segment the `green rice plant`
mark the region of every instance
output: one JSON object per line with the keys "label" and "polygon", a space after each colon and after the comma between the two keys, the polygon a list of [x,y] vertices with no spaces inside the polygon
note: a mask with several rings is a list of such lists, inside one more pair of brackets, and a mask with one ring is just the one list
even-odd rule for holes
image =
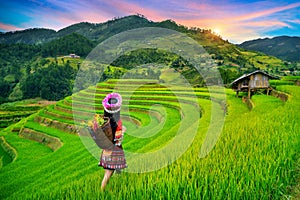
{"label": "green rice plant", "polygon": [[[297,109],[300,103],[300,91],[299,87],[287,85],[278,86],[277,89],[290,95],[289,99],[285,102],[271,96],[259,95],[253,95],[254,108],[250,111],[240,98],[236,98],[233,90],[226,90],[226,105],[227,109],[223,130],[216,144],[206,156],[200,157],[199,155],[209,129],[216,123],[211,116],[214,112],[213,108],[217,104],[217,109],[222,111],[221,93],[215,92],[211,93],[205,88],[194,89],[198,99],[193,98],[194,91],[185,91],[178,87],[171,91],[155,82],[134,90],[143,80],[130,81],[131,88],[124,85],[124,104],[127,111],[122,112],[122,116],[129,120],[122,121],[127,128],[123,144],[124,150],[134,152],[154,152],[164,147],[178,137],[183,141],[187,139],[179,136],[188,133],[193,126],[187,127],[181,127],[186,130],[177,134],[182,119],[192,123],[198,123],[197,133],[190,144],[178,158],[169,161],[168,165],[155,171],[142,173],[130,173],[126,170],[120,175],[113,175],[105,191],[101,191],[100,187],[104,171],[97,167],[97,161],[87,150],[78,136],[70,134],[55,128],[39,124],[34,120],[36,116],[46,117],[68,124],[75,123],[62,118],[69,117],[71,113],[60,111],[54,107],[49,107],[48,111],[59,115],[50,118],[42,111],[34,116],[30,116],[23,127],[59,138],[64,144],[54,152],[40,143],[24,139],[6,129],[0,133],[5,139],[7,143],[17,151],[19,158],[1,168],[0,179],[0,199],[135,199],[273,199],[290,198],[291,190],[297,183],[299,176],[297,169],[299,158],[299,145],[300,115]],[[87,99],[93,100],[92,89],[85,90],[83,95],[78,94],[57,103],[58,106],[67,110],[72,110],[72,102],[87,108],[77,106],[75,111],[90,112],[94,109],[85,109],[94,106],[101,110],[101,97],[115,85],[121,85],[117,79],[106,84],[98,84],[99,93],[91,104],[80,101]],[[189,114],[184,111],[195,108],[198,104],[201,110],[201,117],[189,119]],[[183,148],[179,142],[170,153],[175,153]],[[130,117],[140,122],[139,126],[130,121]],[[130,134],[130,132],[147,136],[151,136],[145,138]],[[152,160],[154,165],[162,156]],[[157,128],[162,120],[164,123],[162,127]],[[101,150],[97,149],[100,156]],[[178,100],[174,97],[175,93]]]}
{"label": "green rice plant", "polygon": [[17,158],[17,153],[15,149],[13,148],[8,144],[3,136],[1,136],[0,139],[0,153],[1,157],[0,161],[1,165],[0,165],[1,167],[6,165],[13,161]]}
{"label": "green rice plant", "polygon": [[284,76],[283,75],[282,80],[287,81],[291,81],[300,80],[300,76]]}
{"label": "green rice plant", "polygon": [[277,86],[284,85],[294,85],[294,82],[293,82],[289,80],[271,80],[269,81],[271,86],[272,87],[276,88]]}

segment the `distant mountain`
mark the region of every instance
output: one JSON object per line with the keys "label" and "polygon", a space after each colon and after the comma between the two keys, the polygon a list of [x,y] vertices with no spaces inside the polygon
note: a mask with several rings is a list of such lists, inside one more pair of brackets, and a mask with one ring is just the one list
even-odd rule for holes
{"label": "distant mountain", "polygon": [[56,38],[56,31],[54,30],[42,28],[31,28],[33,29],[28,29],[19,31],[15,31],[3,33],[0,33],[0,43],[5,44],[15,44],[19,43],[28,44],[39,44],[48,42]]}
{"label": "distant mountain", "polygon": [[[19,31],[0,33],[0,42],[3,46],[21,44],[33,45],[33,48],[39,48],[41,52],[31,58],[35,59],[35,56],[52,57],[72,53],[76,53],[84,58],[94,46],[112,36],[125,31],[138,28],[151,27],[157,27],[170,29],[187,34],[201,45],[207,51],[218,66],[228,69],[232,68],[239,73],[246,73],[253,70],[260,69],[271,71],[274,69],[281,69],[285,67],[283,62],[279,59],[275,59],[258,52],[256,53],[248,52],[229,42],[224,40],[220,36],[213,34],[211,30],[203,29],[195,27],[189,28],[178,24],[174,21],[170,19],[159,22],[153,22],[142,15],[138,14],[113,19],[102,23],[94,23],[82,22],[69,26],[58,31],[41,28],[36,28]],[[0,61],[2,57],[6,63],[0,63],[0,67],[7,68],[11,66],[12,61],[19,60],[21,65],[22,59],[18,58],[19,54],[23,54],[23,52],[10,52],[8,55],[4,48],[0,56]],[[6,68],[4,72],[10,72]]]}
{"label": "distant mountain", "polygon": [[244,42],[241,44],[239,46],[245,49],[250,50],[262,52],[268,55],[274,56],[287,61],[295,61],[299,62],[300,60],[300,37],[279,36],[279,37],[260,39],[253,40]]}

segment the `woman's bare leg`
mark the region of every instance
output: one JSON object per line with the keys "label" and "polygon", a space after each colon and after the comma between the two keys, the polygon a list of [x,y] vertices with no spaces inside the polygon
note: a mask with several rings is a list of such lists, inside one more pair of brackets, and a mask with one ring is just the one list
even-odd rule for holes
{"label": "woman's bare leg", "polygon": [[105,169],[105,172],[104,177],[102,181],[101,188],[103,190],[108,182],[110,178],[111,177],[113,172],[115,171],[113,170]]}

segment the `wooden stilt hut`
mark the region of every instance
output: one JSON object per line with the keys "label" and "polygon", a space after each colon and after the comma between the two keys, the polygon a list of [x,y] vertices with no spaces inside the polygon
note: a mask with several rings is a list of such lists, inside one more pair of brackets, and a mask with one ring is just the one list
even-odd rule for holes
{"label": "wooden stilt hut", "polygon": [[238,78],[231,83],[232,89],[236,91],[236,95],[238,96],[238,93],[241,92],[248,92],[248,98],[250,99],[252,93],[259,89],[266,89],[268,94],[272,89],[270,86],[269,81],[270,79],[274,79],[276,78],[272,76],[263,71],[259,70],[253,72],[248,74],[244,74],[244,75]]}

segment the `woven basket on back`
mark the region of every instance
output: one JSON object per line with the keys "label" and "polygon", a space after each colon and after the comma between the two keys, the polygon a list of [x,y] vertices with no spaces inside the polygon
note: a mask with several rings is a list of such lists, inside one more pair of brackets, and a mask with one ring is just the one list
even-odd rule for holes
{"label": "woven basket on back", "polygon": [[103,149],[112,149],[114,145],[113,144],[113,136],[112,129],[110,123],[110,119],[107,117],[103,117],[106,122],[95,131],[91,128],[89,128],[89,131],[93,139],[98,146],[99,147]]}

